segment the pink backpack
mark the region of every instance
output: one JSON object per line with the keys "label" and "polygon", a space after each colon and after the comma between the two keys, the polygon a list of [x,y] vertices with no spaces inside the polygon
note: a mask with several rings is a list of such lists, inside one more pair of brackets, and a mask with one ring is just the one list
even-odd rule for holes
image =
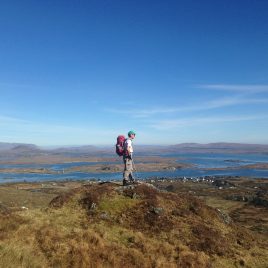
{"label": "pink backpack", "polygon": [[117,155],[122,156],[124,155],[125,151],[124,147],[124,143],[126,139],[124,135],[120,135],[117,137],[116,150]]}

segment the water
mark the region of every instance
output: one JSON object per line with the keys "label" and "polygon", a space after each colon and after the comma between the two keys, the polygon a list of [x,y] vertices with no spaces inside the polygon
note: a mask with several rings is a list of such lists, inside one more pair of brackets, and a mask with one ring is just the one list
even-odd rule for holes
{"label": "water", "polygon": [[[186,154],[166,154],[160,156],[169,157],[175,157],[179,163],[187,163],[194,164],[195,168],[190,168],[171,171],[147,172],[139,172],[135,173],[136,177],[141,179],[151,177],[190,177],[213,176],[243,176],[257,178],[268,178],[268,170],[267,170],[238,168],[249,164],[264,163],[268,163],[268,155],[260,154],[214,154],[210,153],[198,154],[188,153]],[[9,182],[21,182],[25,181],[30,182],[36,181],[67,180],[90,180],[94,179],[99,180],[122,180],[122,173],[93,173],[79,172],[63,173],[59,172],[58,174],[39,174],[25,173],[21,174],[15,173],[0,173],[0,183]],[[61,171],[76,166],[83,166],[99,164],[109,164],[112,162],[71,162],[73,163],[51,164],[43,164],[39,165],[35,164],[8,164],[10,165],[0,164],[0,168],[43,168],[50,169],[54,171]],[[222,170],[205,170],[208,168],[227,168],[230,167],[239,167],[234,170],[230,169]]]}
{"label": "water", "polygon": [[0,162],[0,168],[7,168],[5,169],[14,168],[32,168],[36,169],[43,168],[50,169],[53,171],[61,171],[65,169],[77,166],[87,166],[99,164],[110,164],[112,163],[117,164],[120,162],[107,162],[103,161],[105,162],[75,162],[52,164],[33,164],[35,163],[27,164],[1,164]]}
{"label": "water", "polygon": [[178,162],[183,163],[188,163],[197,165],[198,168],[221,168],[241,166],[246,165],[260,163],[268,163],[268,155],[262,154],[227,154],[205,153],[187,153],[185,154],[165,154],[164,157],[174,157],[178,158]]}

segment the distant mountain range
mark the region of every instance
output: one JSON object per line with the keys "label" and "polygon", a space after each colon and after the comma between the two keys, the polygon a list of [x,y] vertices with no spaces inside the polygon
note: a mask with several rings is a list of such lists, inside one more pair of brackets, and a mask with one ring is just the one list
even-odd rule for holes
{"label": "distant mountain range", "polygon": [[41,149],[37,146],[33,144],[14,143],[6,143],[0,142],[0,153],[5,152],[22,152],[37,151],[41,151]]}
{"label": "distant mountain range", "polygon": [[260,144],[253,144],[233,143],[220,142],[218,143],[201,144],[197,143],[187,143],[177,144],[172,146],[168,146],[168,150],[172,152],[185,152],[200,153],[204,152],[205,153],[268,153],[268,145]]}
{"label": "distant mountain range", "polygon": [[[166,146],[148,145],[135,145],[135,153],[142,155],[150,154],[187,153],[268,153],[268,145],[256,144],[228,143],[220,142],[222,143],[211,143],[207,144],[191,143],[185,143]],[[52,149],[45,149],[37,146],[33,144],[13,143],[6,143],[0,142],[0,159],[6,158],[10,158],[22,156],[52,155],[65,156],[82,157],[95,155],[98,156],[109,155],[111,156],[115,154],[114,145],[108,146],[95,146],[91,145],[79,146],[63,147]]]}

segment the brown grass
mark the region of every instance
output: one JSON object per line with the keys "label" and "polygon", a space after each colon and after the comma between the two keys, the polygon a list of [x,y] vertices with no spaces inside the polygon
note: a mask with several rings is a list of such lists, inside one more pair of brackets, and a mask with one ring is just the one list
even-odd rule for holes
{"label": "brown grass", "polygon": [[52,200],[49,207],[45,209],[32,208],[26,211],[19,211],[0,216],[0,267],[199,267],[263,267],[268,262],[265,242],[253,237],[250,232],[234,224],[227,225],[223,221],[216,210],[207,206],[197,198],[187,195],[161,192],[145,185],[141,185],[127,190],[111,184],[79,187],[67,194],[63,194]]}

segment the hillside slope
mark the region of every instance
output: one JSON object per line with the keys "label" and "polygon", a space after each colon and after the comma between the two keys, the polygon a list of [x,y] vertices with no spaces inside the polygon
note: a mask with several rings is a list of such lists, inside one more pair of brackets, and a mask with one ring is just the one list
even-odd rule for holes
{"label": "hillside slope", "polygon": [[52,200],[49,207],[45,209],[33,209],[17,212],[9,212],[3,208],[0,220],[0,267],[10,267],[11,263],[15,267],[199,267],[265,267],[268,262],[266,242],[255,236],[246,229],[234,224],[227,215],[206,205],[200,200],[190,195],[162,192],[147,184],[125,187],[110,183],[103,184],[87,185],[74,189],[70,192],[61,194]]}

